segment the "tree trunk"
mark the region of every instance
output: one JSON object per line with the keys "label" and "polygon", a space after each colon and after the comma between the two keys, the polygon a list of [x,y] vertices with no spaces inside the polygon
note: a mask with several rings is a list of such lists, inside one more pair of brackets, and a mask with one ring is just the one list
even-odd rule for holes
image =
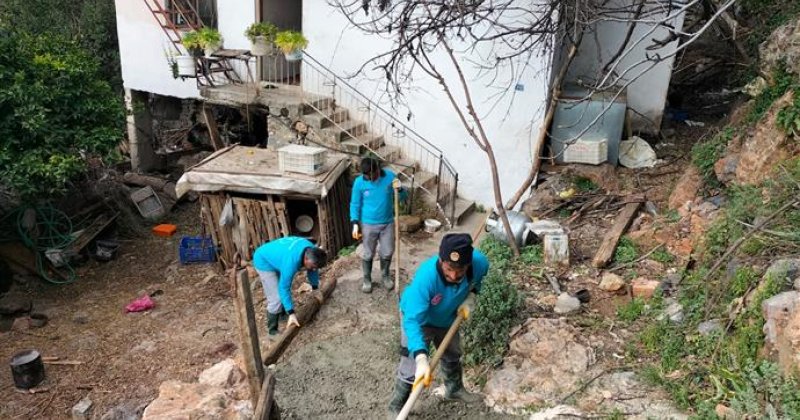
{"label": "tree trunk", "polygon": [[491,144],[487,140],[486,145],[486,154],[489,160],[491,170],[493,189],[495,200],[495,205],[506,232],[508,242],[515,256],[517,257],[521,254],[519,248],[516,243],[515,238],[508,219],[506,210],[503,204],[497,165]]}

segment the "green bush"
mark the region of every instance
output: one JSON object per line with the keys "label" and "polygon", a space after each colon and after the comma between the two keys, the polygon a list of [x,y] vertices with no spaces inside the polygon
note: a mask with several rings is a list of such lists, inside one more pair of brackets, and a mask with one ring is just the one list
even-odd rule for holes
{"label": "green bush", "polygon": [[85,170],[87,158],[94,156],[105,157],[122,140],[124,127],[124,114],[121,98],[116,96],[100,71],[99,63],[75,42],[59,36],[51,35],[32,36],[0,28],[0,139],[0,178],[26,201],[34,201],[65,190],[67,182]]}
{"label": "green bush", "polygon": [[469,365],[487,364],[492,366],[500,363],[507,348],[510,328],[518,322],[518,313],[522,303],[522,298],[509,278],[512,265],[511,261],[512,253],[507,245],[491,237],[487,237],[482,242],[479,247],[487,256],[492,266],[487,276],[483,279],[482,288],[477,300],[474,313],[465,325],[463,334],[465,353],[465,362]]}
{"label": "green bush", "polygon": [[630,263],[637,259],[639,255],[638,247],[636,245],[630,238],[624,236],[620,239],[615,251],[614,256],[614,261],[618,264]]}

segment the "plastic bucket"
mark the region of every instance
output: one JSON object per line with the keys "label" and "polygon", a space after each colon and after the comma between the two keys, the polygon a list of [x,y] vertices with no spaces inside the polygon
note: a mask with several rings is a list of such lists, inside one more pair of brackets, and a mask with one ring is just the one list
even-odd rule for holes
{"label": "plastic bucket", "polygon": [[438,231],[442,224],[438,220],[434,219],[426,219],[424,223],[426,232],[431,233]]}
{"label": "plastic bucket", "polygon": [[178,56],[176,59],[178,70],[178,76],[196,76],[196,62],[194,57],[190,56]]}

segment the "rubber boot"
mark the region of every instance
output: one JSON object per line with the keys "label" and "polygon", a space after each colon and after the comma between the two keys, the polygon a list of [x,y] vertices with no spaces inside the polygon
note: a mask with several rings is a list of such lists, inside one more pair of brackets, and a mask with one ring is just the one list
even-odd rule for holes
{"label": "rubber boot", "polygon": [[476,403],[482,401],[482,397],[480,395],[471,393],[466,390],[463,385],[462,368],[460,364],[449,366],[443,363],[441,366],[445,385],[445,391],[444,398],[448,400],[454,400],[463,402],[469,404]]}
{"label": "rubber boot", "polygon": [[372,260],[362,260],[363,282],[361,290],[365,293],[371,293],[372,289],[372,285],[371,274],[372,270],[373,262]]}
{"label": "rubber boot", "polygon": [[382,281],[384,288],[391,291],[394,287],[394,283],[390,275],[391,258],[386,259],[381,259],[380,264],[382,276]]}
{"label": "rubber boot", "polygon": [[275,314],[267,312],[267,327],[269,336],[274,336],[278,334],[278,325],[280,316],[279,312]]}
{"label": "rubber boot", "polygon": [[393,392],[390,399],[387,414],[387,419],[395,420],[402,409],[410,395],[412,389],[412,385],[404,382],[396,378]]}

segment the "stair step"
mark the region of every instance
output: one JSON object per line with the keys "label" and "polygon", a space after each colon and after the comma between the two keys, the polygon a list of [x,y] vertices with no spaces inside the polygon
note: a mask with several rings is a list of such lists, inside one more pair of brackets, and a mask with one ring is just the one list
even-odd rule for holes
{"label": "stair step", "polygon": [[340,124],[336,124],[335,128],[340,130],[338,136],[338,140],[341,142],[351,138],[358,137],[366,133],[367,133],[367,128],[365,123],[359,121],[353,120],[346,120]]}
{"label": "stair step", "polygon": [[333,123],[341,123],[347,120],[348,116],[347,110],[341,107],[340,109],[324,114],[315,111],[307,114],[302,117],[310,126],[319,129],[333,125]]}
{"label": "stair step", "polygon": [[328,97],[321,97],[313,100],[311,100],[308,105],[303,106],[303,112],[309,114],[315,112],[318,110],[325,112],[334,109],[335,103],[335,99]]}
{"label": "stair step", "polygon": [[424,188],[433,193],[435,193],[435,187],[437,180],[437,175],[426,171],[416,171],[414,178],[414,186],[415,190],[419,188]]}
{"label": "stair step", "polygon": [[471,214],[475,211],[476,205],[474,201],[468,200],[458,197],[457,196],[455,204],[454,219],[452,223],[456,225],[460,224]]}
{"label": "stair step", "polygon": [[376,135],[372,133],[366,133],[354,138],[348,139],[340,143],[344,150],[350,153],[356,153],[360,155],[364,155],[370,150],[379,150],[384,144],[384,140],[383,135]]}
{"label": "stair step", "polygon": [[401,174],[406,176],[402,178],[409,177],[414,174],[415,170],[418,166],[417,162],[413,159],[401,157],[393,162],[390,167],[396,174],[400,175]]}
{"label": "stair step", "polygon": [[383,161],[388,162],[393,162],[400,158],[401,151],[399,147],[395,146],[388,145],[384,145],[384,146],[374,151]]}

